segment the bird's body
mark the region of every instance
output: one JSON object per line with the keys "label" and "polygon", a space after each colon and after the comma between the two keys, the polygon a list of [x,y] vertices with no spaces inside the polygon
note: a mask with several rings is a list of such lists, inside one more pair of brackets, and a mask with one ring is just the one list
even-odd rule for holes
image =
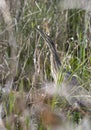
{"label": "bird's body", "polygon": [[38,28],[37,29],[40,33],[45,41],[46,41],[47,45],[49,48],[51,53],[50,54],[51,70],[51,71],[53,78],[56,83],[57,80],[57,76],[59,69],[60,71],[61,64],[60,60],[58,56],[57,52],[55,48],[55,44],[54,43],[48,35]]}

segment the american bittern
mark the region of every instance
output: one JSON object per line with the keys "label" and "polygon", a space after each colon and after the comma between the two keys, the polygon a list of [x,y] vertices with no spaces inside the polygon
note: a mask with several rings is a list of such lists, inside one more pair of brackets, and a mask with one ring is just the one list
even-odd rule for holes
{"label": "american bittern", "polygon": [[[65,72],[65,77],[64,75],[63,80],[61,84],[60,83],[61,88],[60,86],[59,89],[57,92],[59,96],[64,96],[71,105],[72,105],[76,102],[80,104],[81,104],[87,108],[87,107],[91,108],[91,98],[90,100],[91,95],[85,88],[80,85],[78,79],[69,72],[66,72],[64,68],[63,71],[64,74]],[[51,55],[50,57],[51,65],[51,69],[52,75],[54,79],[55,83],[57,80],[57,76],[59,71],[60,73],[61,64],[60,60],[57,54],[57,52],[55,48],[55,44],[54,43],[48,35],[39,28],[36,28],[39,32],[44,40],[45,40],[47,45],[48,45]],[[49,89],[51,90],[54,88]]]}
{"label": "american bittern", "polygon": [[46,42],[49,48],[51,53],[50,54],[51,70],[51,71],[53,78],[56,83],[57,80],[57,76],[59,69],[60,71],[61,64],[60,60],[58,56],[57,52],[55,48],[55,44],[54,43],[48,35],[38,28],[36,28],[40,33],[41,34],[43,38]]}

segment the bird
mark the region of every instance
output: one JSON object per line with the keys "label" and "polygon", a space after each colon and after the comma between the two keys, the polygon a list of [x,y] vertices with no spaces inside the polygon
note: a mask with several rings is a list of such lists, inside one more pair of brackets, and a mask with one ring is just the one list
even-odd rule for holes
{"label": "bird", "polygon": [[41,34],[42,38],[46,41],[46,43],[50,50],[50,57],[51,67],[51,71],[53,78],[56,83],[57,80],[57,76],[59,69],[60,71],[61,63],[59,57],[57,53],[56,48],[54,43],[48,35],[40,29],[36,27],[37,31]]}

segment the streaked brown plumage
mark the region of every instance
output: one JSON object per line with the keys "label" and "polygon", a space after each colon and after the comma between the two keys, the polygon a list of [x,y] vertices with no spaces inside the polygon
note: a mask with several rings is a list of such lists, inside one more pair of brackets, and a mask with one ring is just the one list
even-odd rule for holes
{"label": "streaked brown plumage", "polygon": [[55,48],[55,44],[54,43],[49,36],[40,29],[38,28],[36,28],[42,36],[45,41],[46,41],[47,45],[49,48],[51,53],[50,54],[51,70],[51,72],[54,80],[56,83],[57,78],[57,74],[61,66],[61,63],[56,50]]}

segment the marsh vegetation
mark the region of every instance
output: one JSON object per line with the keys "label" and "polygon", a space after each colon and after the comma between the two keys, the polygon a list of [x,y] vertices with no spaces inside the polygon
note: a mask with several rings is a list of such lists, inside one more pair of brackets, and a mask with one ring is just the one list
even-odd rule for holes
{"label": "marsh vegetation", "polygon": [[75,1],[69,0],[64,0],[59,2],[58,0],[18,0],[0,0],[0,129],[3,130],[69,130],[91,130],[91,116],[90,118],[91,110],[91,12],[90,8],[91,3],[90,0],[83,0],[83,2],[80,0]]}

